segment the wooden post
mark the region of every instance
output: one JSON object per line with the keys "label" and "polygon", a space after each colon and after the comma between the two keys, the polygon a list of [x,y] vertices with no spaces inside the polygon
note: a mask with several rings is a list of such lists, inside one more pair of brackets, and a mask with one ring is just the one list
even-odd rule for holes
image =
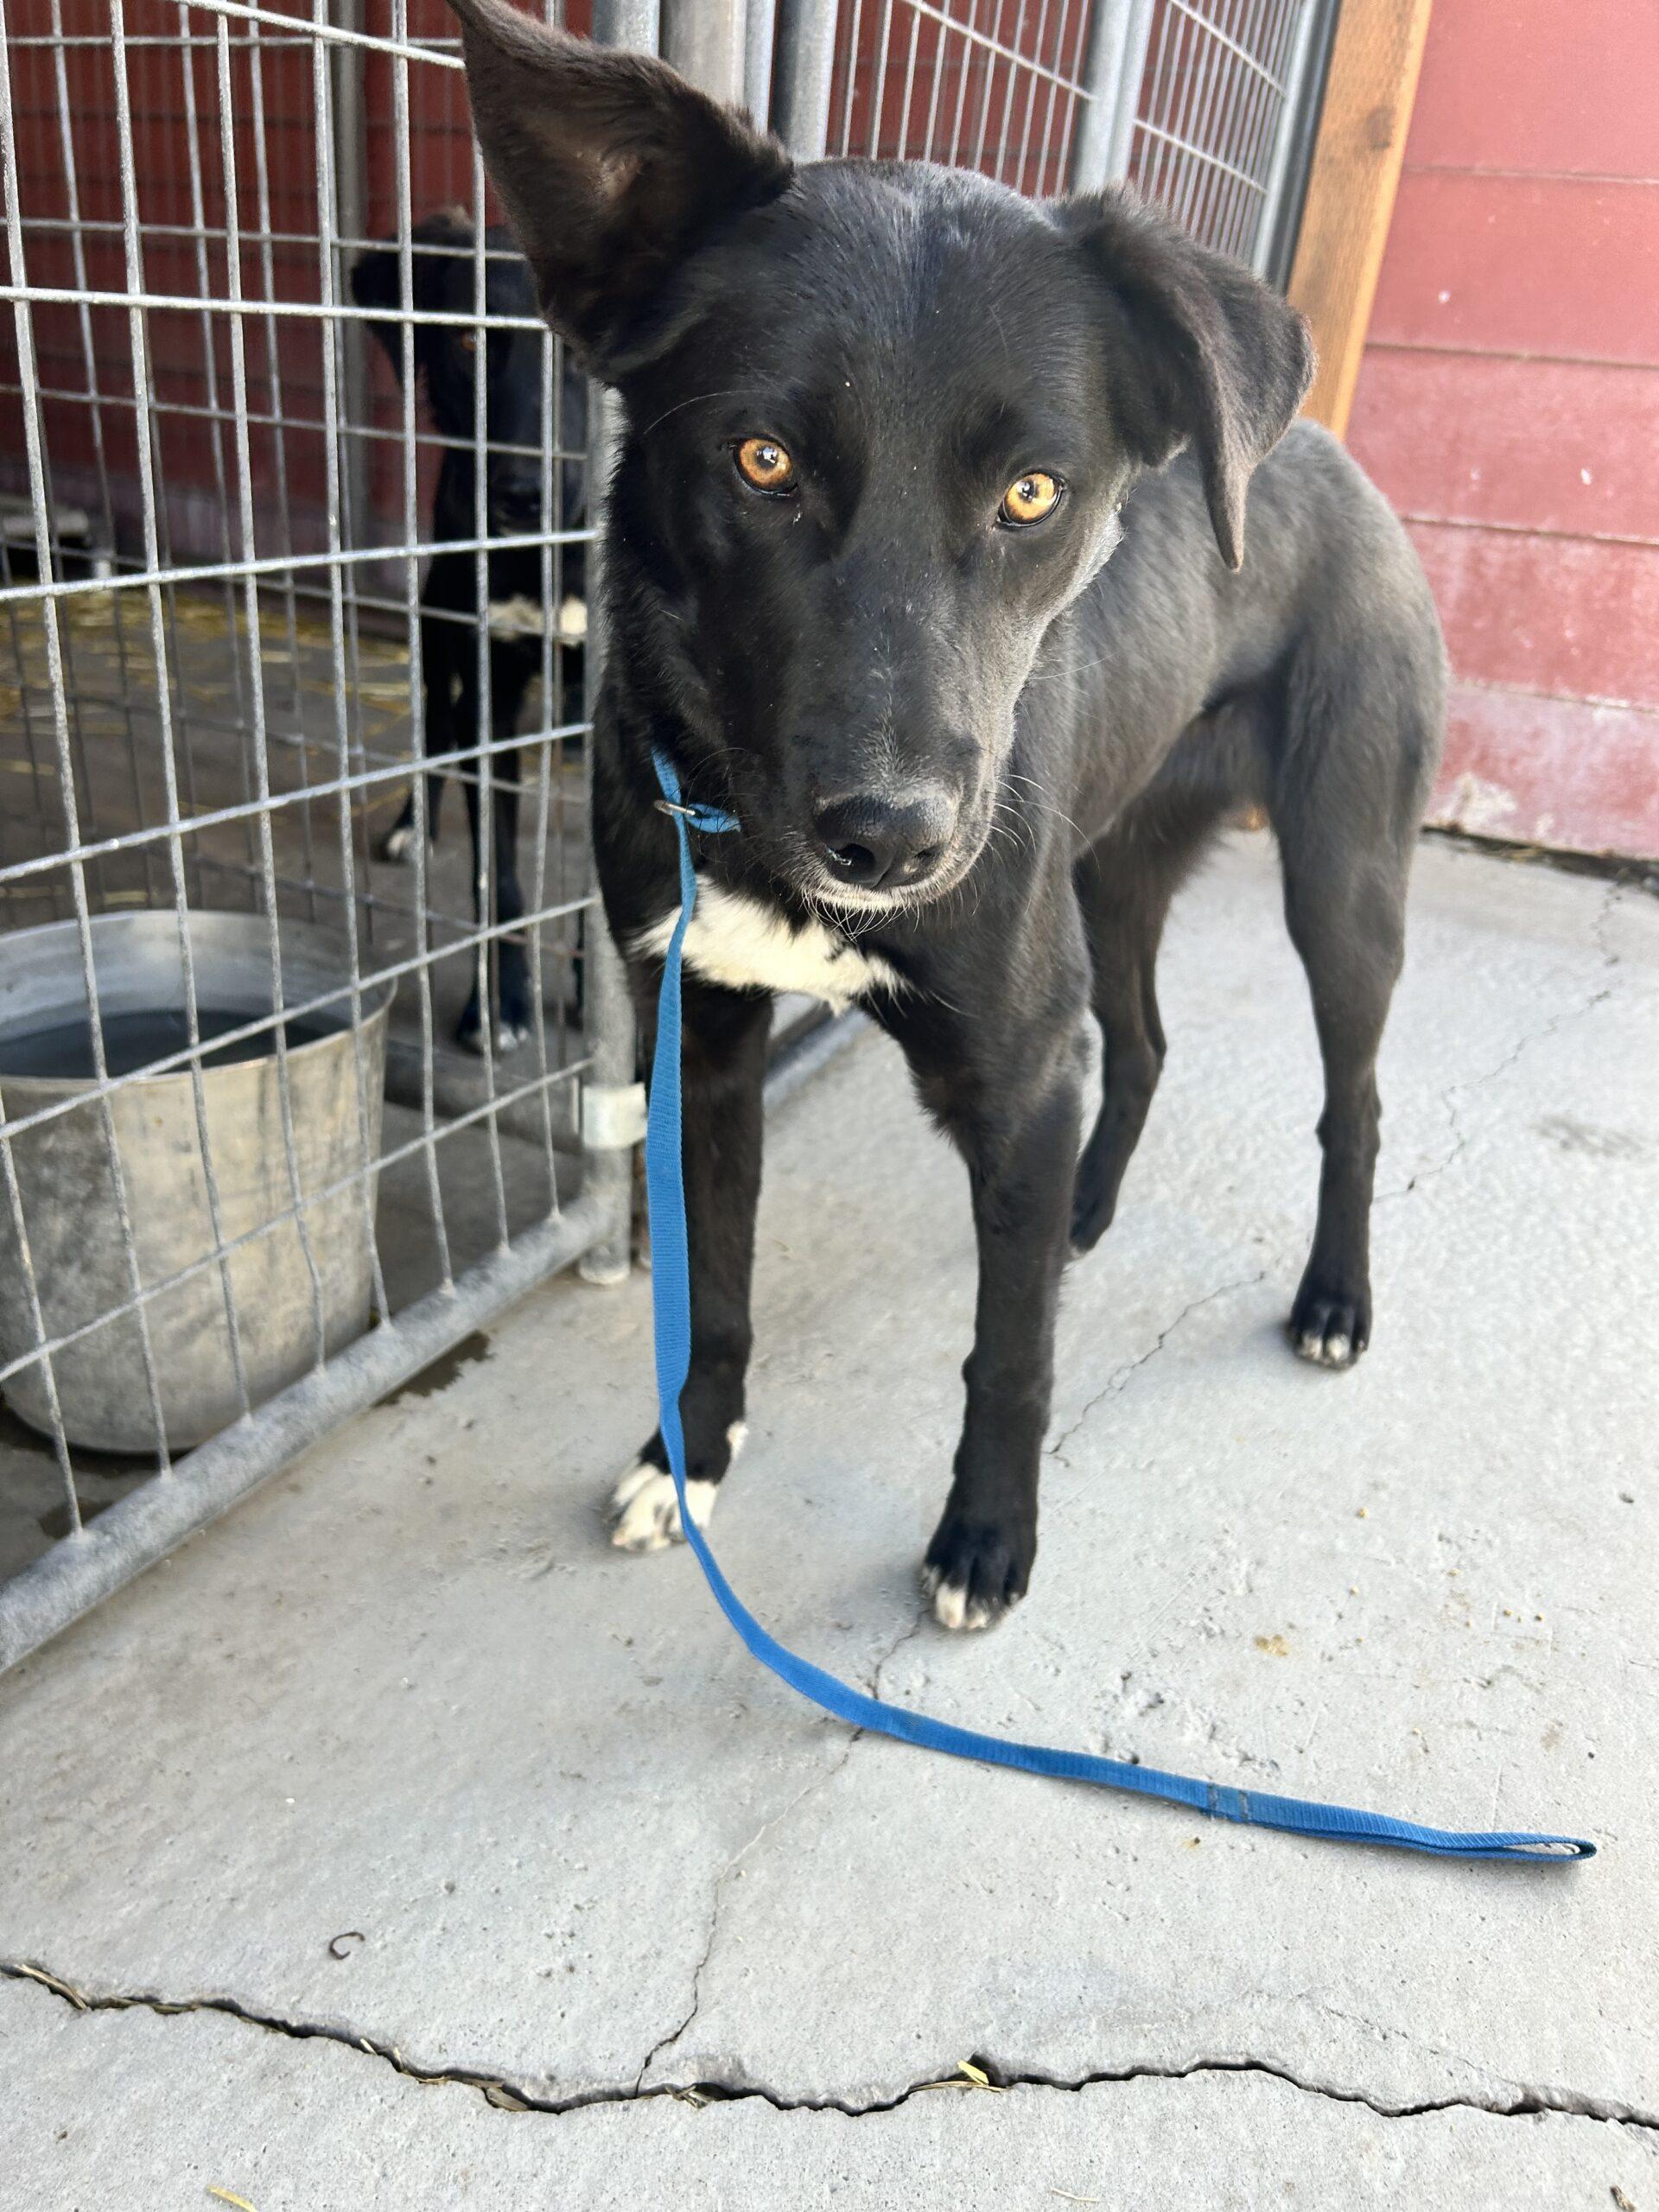
{"label": "wooden post", "polygon": [[1299,239],[1288,291],[1312,324],[1320,363],[1305,410],[1342,436],[1345,430],[1395,201],[1433,0],[1342,0]]}

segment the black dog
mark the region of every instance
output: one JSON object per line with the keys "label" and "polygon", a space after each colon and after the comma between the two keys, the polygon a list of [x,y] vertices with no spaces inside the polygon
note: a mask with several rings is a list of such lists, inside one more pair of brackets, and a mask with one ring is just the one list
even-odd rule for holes
{"label": "black dog", "polygon": [[[486,388],[486,535],[529,537],[543,529],[544,343],[536,332],[419,322],[413,326],[414,361],[438,430],[446,441],[430,524],[435,541],[476,540],[475,394],[479,344],[485,346]],[[475,554],[470,550],[435,555],[422,592],[421,646],[424,749],[429,760],[474,750],[463,775],[476,854],[480,837],[478,747],[482,740],[477,629],[481,610]],[[504,742],[516,734],[525,694],[543,664],[543,560],[539,546],[493,549],[486,562],[490,736]],[[413,310],[471,316],[475,308],[474,229],[463,212],[445,209],[412,227]],[[490,871],[493,923],[512,925],[524,915],[516,854],[520,786],[516,750],[491,753],[493,830]],[[587,380],[567,358],[560,376],[559,467],[548,519],[554,529],[579,528],[585,516],[583,454],[587,440]],[[522,931],[505,926],[489,940],[495,983],[497,1049],[511,1050],[528,1037],[531,1016],[530,973]],[[528,270],[507,233],[498,227],[486,232],[485,315],[523,317],[538,313]],[[364,254],[353,270],[350,286],[358,305],[394,312],[402,303],[398,251],[389,246]],[[556,633],[563,645],[580,645],[586,626],[583,548],[565,546]],[[412,791],[381,848],[382,857],[404,861],[414,851],[416,807]],[[476,986],[458,1027],[461,1043],[481,1052],[485,1030]],[[404,360],[402,327],[391,321],[372,325],[401,379]],[[435,769],[427,779],[427,833],[436,839],[443,775]]]}
{"label": "black dog", "polygon": [[[938,1618],[957,1628],[994,1622],[1028,1585],[1061,1268],[1108,1226],[1164,1056],[1153,972],[1167,903],[1208,836],[1243,802],[1268,809],[1282,852],[1287,921],[1310,981],[1326,1078],[1318,1229],[1289,1326],[1306,1357],[1345,1367],[1371,1332],[1367,1226],[1379,1127],[1375,1058],[1402,952],[1406,874],[1442,728],[1443,650],[1427,586],[1402,529],[1333,439],[1293,420],[1312,372],[1306,327],[1283,301],[1120,193],[1037,206],[978,177],[919,165],[790,160],[658,63],[597,51],[491,0],[458,0],[480,139],[554,323],[622,395],[626,423],[606,536],[607,661],[596,743],[595,840],[607,910],[647,1021],[677,896],[672,829],[657,810],[651,747],[668,753],[692,795],[735,812],[742,834],[697,840],[702,891],[687,948],[684,1128],[696,1349],[683,1403],[694,1508],[706,1513],[741,1433],[769,994],[803,988],[865,1005],[906,1050],[923,1100],[966,1157],[981,1257],[977,1319],[953,1484],[925,1567]],[[658,1440],[616,1493],[618,1541],[651,1548],[677,1531]],[[1081,1022],[1091,1004],[1105,1039],[1104,1103],[1079,1160]]]}

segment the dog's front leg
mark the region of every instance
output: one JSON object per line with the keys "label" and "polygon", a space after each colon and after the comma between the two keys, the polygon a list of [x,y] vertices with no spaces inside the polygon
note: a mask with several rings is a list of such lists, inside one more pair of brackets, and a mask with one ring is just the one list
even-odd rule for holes
{"label": "dog's front leg", "polygon": [[979,1279],[974,1345],[964,1368],[967,1408],[950,1497],[926,1554],[923,1581],[939,1621],[949,1628],[989,1627],[1025,1594],[1035,1555],[1039,1465],[1052,1395],[1054,1331],[1080,1129],[1080,1088],[1069,1042],[1036,1081],[1024,1077],[1014,1096],[994,1084],[964,1110],[954,1099],[941,1113],[968,1161],[979,1255]]}
{"label": "dog's front leg", "polygon": [[[769,995],[717,989],[687,976],[683,1000],[683,1158],[690,1270],[692,1347],[690,1371],[681,1401],[689,1504],[700,1528],[712,1513],[717,1488],[743,1441],[746,1377],[752,1340],[750,1303],[755,1218],[761,1172],[762,1089],[772,1009]],[[613,1542],[638,1553],[659,1549],[682,1535],[679,1511],[659,1431],[612,1493]],[[648,1050],[656,977],[640,1002]]]}

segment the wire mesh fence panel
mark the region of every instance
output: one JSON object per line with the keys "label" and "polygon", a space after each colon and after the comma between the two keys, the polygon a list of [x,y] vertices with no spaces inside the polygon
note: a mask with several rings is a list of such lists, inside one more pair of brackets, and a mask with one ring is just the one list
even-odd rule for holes
{"label": "wire mesh fence panel", "polygon": [[489,203],[467,123],[454,20],[440,0],[111,0],[96,26],[75,0],[8,0],[0,25],[8,302],[0,353],[0,1580],[105,1506],[130,1543],[146,1477],[219,1465],[277,1421],[317,1429],[417,1352],[467,1332],[481,1300],[617,1232],[582,1180],[580,1096],[597,1062],[631,1067],[619,994],[588,988],[601,951],[585,829],[588,394],[536,312],[527,273]]}
{"label": "wire mesh fence panel", "polygon": [[1318,0],[1156,0],[1147,27],[1147,57],[1128,168],[1130,180],[1199,239],[1239,259],[1266,267],[1307,86],[1306,69],[1319,13]]}
{"label": "wire mesh fence panel", "polygon": [[1088,0],[843,0],[831,101],[830,149],[842,154],[930,160],[975,168],[1032,194],[1051,194],[1065,188],[1078,114],[1088,94],[1084,75],[1091,11]]}
{"label": "wire mesh fence panel", "polygon": [[1032,195],[1051,194],[1125,175],[1203,242],[1266,269],[1275,238],[1283,200],[1295,183],[1294,157],[1313,90],[1308,72],[1324,0],[841,0],[828,143],[839,154],[928,159],[974,168]]}

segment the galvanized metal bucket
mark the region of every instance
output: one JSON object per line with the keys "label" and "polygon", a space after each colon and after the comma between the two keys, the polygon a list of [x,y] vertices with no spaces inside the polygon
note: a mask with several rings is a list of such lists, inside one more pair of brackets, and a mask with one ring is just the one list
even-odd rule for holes
{"label": "galvanized metal bucket", "polygon": [[[89,1007],[76,923],[56,924],[0,938],[0,1129],[10,1129],[17,1205],[0,1177],[0,1371],[41,1348],[29,1288],[37,1293],[52,1365],[36,1357],[0,1381],[8,1404],[32,1427],[53,1432],[52,1382],[67,1440],[87,1448],[133,1452],[156,1449],[156,1402],[169,1451],[202,1442],[362,1332],[370,1317],[372,1261],[368,1230],[379,1141],[391,982],[364,988],[353,1023],[348,946],[327,930],[283,921],[280,929],[287,1107],[274,1027],[208,1045],[273,1012],[269,924],[257,915],[192,912],[188,924],[203,1046],[200,1108],[188,1061],[119,1084],[103,1099],[91,1074]],[[97,917],[90,928],[106,1055],[144,1063],[185,1043],[186,970],[179,918],[151,912]]]}

